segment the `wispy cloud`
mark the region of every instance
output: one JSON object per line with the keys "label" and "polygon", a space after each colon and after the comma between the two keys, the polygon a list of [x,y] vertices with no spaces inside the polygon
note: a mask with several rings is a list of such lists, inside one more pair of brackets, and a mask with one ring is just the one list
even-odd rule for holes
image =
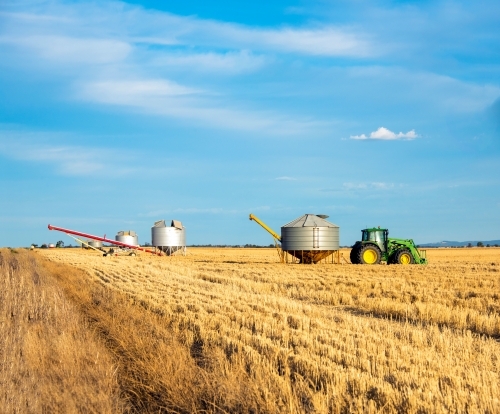
{"label": "wispy cloud", "polygon": [[[194,45],[205,46],[222,51],[222,55],[226,54],[228,49],[235,51],[272,51],[276,53],[290,53],[330,57],[337,56],[363,57],[373,55],[376,49],[369,36],[360,30],[330,24],[296,27],[291,26],[272,28],[255,27],[221,21],[182,16],[156,10],[150,10],[120,2],[83,3],[69,4],[57,1],[30,7],[29,3],[23,5],[27,12],[19,13],[3,13],[4,18],[8,20],[8,33],[21,38],[32,35],[67,36],[77,42],[77,37],[81,37],[119,40],[136,46],[141,45],[185,46],[190,48]],[[160,55],[167,50],[157,50]],[[54,21],[59,22],[57,26],[53,25]],[[24,24],[30,25],[23,29]]]}
{"label": "wispy cloud", "polygon": [[372,184],[371,182],[371,187],[377,189],[384,190],[391,189],[395,187],[395,184],[391,183],[381,182],[373,182]]}
{"label": "wispy cloud", "polygon": [[242,26],[230,24],[218,25],[212,24],[206,26],[210,35],[226,44],[243,46],[258,50],[270,50],[283,53],[295,53],[307,55],[326,56],[340,56],[363,57],[373,55],[374,51],[373,45],[361,35],[338,27],[330,26],[311,28],[294,28],[288,27],[271,30],[267,29],[249,28]]}
{"label": "wispy cloud", "polygon": [[379,99],[376,93],[383,94],[386,101],[392,101],[404,104],[410,103],[423,105],[426,110],[432,109],[451,113],[465,114],[486,110],[500,95],[500,86],[492,82],[476,81],[464,79],[459,79],[446,75],[435,73],[429,71],[408,69],[397,67],[369,66],[349,67],[348,71],[350,80],[360,84],[370,85],[372,97]]}
{"label": "wispy cloud", "polygon": [[27,49],[41,58],[56,64],[69,65],[94,64],[106,64],[124,61],[132,49],[131,45],[126,42],[112,39],[94,38],[84,38],[56,35],[10,36],[0,36],[0,44],[13,45]]}
{"label": "wispy cloud", "polygon": [[393,183],[381,182],[372,182],[366,183],[360,182],[356,183],[352,182],[343,183],[343,188],[347,190],[387,190],[392,189],[398,187],[402,187],[402,185],[397,185]]}
{"label": "wispy cloud", "polygon": [[[383,182],[346,182],[342,184],[342,189],[349,191],[388,191],[392,190],[398,192],[404,190],[410,190],[413,192],[425,193],[431,191],[440,191],[449,189],[453,190],[455,189],[474,188],[499,186],[500,181],[494,178],[493,179],[479,180],[453,180],[431,181],[408,184],[403,183]],[[325,189],[325,191],[332,192],[339,191],[338,187],[337,189]]]}
{"label": "wispy cloud", "polygon": [[[68,84],[68,90],[77,91],[72,97],[99,104],[125,106],[141,112],[196,122],[213,127],[245,131],[258,131],[274,135],[314,133],[328,129],[327,123],[306,116],[302,118],[248,102],[236,104],[230,89],[221,90],[212,84],[203,86],[198,73],[206,73],[216,76],[239,75],[261,70],[281,54],[302,56],[345,57],[361,57],[372,55],[375,48],[366,34],[349,28],[328,24],[267,28],[182,16],[120,2],[97,2],[68,3],[56,0],[42,3],[23,3],[22,7],[11,1],[2,16],[6,22],[0,30],[0,43],[15,51],[6,59],[12,63],[15,57],[24,67],[37,66],[38,72],[43,71],[51,76],[65,74],[60,79]],[[191,78],[184,75],[194,74]]]}
{"label": "wispy cloud", "polygon": [[270,210],[270,206],[257,206],[257,207],[241,209],[235,208],[231,209],[219,207],[190,207],[167,209],[160,209],[139,214],[140,217],[156,217],[164,215],[175,214],[197,215],[206,214],[218,215],[222,214],[226,214],[237,215],[246,214],[257,211],[266,211]]}
{"label": "wispy cloud", "polygon": [[290,181],[296,181],[297,179],[293,177],[287,176],[283,176],[275,178],[275,180]]}
{"label": "wispy cloud", "polygon": [[192,53],[187,52],[171,53],[156,57],[151,60],[152,65],[168,67],[174,69],[188,69],[193,72],[214,73],[219,74],[223,73],[228,74],[238,74],[252,72],[258,70],[264,66],[270,59],[262,55],[257,55],[247,50],[233,51],[223,53],[208,52],[204,53]]}
{"label": "wispy cloud", "polygon": [[87,82],[82,85],[82,96],[96,101],[100,101],[104,103],[129,104],[137,104],[145,99],[152,99],[156,97],[177,97],[191,95],[201,92],[194,89],[180,85],[172,81],[161,79],[141,79],[127,80],[123,79],[121,80],[107,80],[103,81]]}
{"label": "wispy cloud", "polygon": [[[200,170],[207,172],[210,168],[210,164],[204,160],[171,154],[146,146],[141,149],[130,147],[126,150],[122,144],[109,146],[89,143],[97,137],[91,135],[62,132],[21,129],[14,125],[0,124],[0,158],[7,158],[26,165],[35,170],[45,171],[49,174],[71,177],[99,177],[103,179],[156,179],[161,176],[177,177],[198,176]],[[122,141],[131,140],[137,141],[138,135],[130,135],[123,137]]]}
{"label": "wispy cloud", "polygon": [[124,167],[131,156],[124,152],[103,148],[96,148],[58,144],[42,143],[38,142],[47,138],[47,134],[39,133],[24,133],[8,131],[0,131],[0,154],[13,159],[45,165],[62,175],[75,176],[100,176],[104,174],[108,177],[118,177],[128,175],[138,171],[130,166]]}
{"label": "wispy cloud", "polygon": [[119,80],[105,80],[93,82],[82,82],[77,89],[77,97],[84,100],[106,104],[130,107],[149,114],[162,115],[180,119],[194,120],[207,126],[246,131],[264,131],[276,135],[295,135],[314,130],[320,130],[325,127],[325,123],[305,118],[301,119],[294,118],[271,111],[263,111],[239,109],[211,100],[211,93],[207,91],[197,90],[170,81],[159,79],[123,79]]}
{"label": "wispy cloud", "polygon": [[[69,2],[55,0],[38,2],[6,2],[0,29],[0,44],[8,46],[9,52],[1,55],[0,60],[12,66],[17,58],[24,68],[36,67],[38,77],[42,71],[52,76],[66,83],[67,91],[78,91],[67,99],[79,98],[97,104],[124,106],[140,112],[175,118],[187,123],[193,120],[202,125],[244,131],[258,131],[280,135],[323,132],[330,130],[332,126],[311,115],[298,118],[263,101],[243,99],[225,81],[226,76],[244,76],[291,57],[301,64],[312,56],[332,62],[331,58],[353,59],[357,61],[382,55],[382,42],[359,22],[346,25],[327,23],[307,23],[295,26],[260,27],[172,14],[118,1],[92,2]],[[476,111],[488,105],[500,95],[500,89],[494,85],[480,85],[422,71],[418,72],[382,65],[376,67],[361,65],[355,68],[342,67],[351,77],[367,79],[369,86],[384,84],[384,94],[392,88],[395,101],[407,100],[413,102],[419,100],[456,111]],[[396,133],[379,129],[369,134],[352,135],[351,139],[377,139],[381,140],[414,139],[412,131]],[[199,74],[210,74],[210,80],[217,76],[221,83],[211,82]],[[385,88],[385,82],[398,83],[400,87]],[[402,97],[401,90],[408,92]]]}
{"label": "wispy cloud", "polygon": [[406,133],[401,132],[397,133],[397,134],[384,127],[380,127],[375,131],[371,132],[368,136],[364,134],[358,135],[354,135],[350,136],[351,139],[358,140],[403,140],[401,139],[411,140],[417,138],[418,136],[415,131],[416,130],[411,130]]}

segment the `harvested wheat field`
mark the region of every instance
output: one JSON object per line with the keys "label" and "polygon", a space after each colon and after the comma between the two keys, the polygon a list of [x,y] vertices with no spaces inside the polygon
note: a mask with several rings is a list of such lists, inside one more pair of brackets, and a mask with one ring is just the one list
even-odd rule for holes
{"label": "harvested wheat field", "polygon": [[116,386],[113,390],[120,395],[120,402],[110,401],[115,410],[133,412],[364,413],[500,412],[500,248],[428,249],[429,265],[280,265],[275,249],[216,249],[190,248],[187,256],[159,257],[143,254],[136,257],[101,257],[98,253],[76,249],[50,249],[22,253],[46,273],[82,316],[113,361]]}

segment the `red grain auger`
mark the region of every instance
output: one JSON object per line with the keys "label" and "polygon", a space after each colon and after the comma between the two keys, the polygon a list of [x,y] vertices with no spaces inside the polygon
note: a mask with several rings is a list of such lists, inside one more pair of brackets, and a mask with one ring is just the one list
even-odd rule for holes
{"label": "red grain auger", "polygon": [[[94,235],[73,230],[59,227],[48,224],[48,230],[54,230],[62,232],[68,235],[73,235],[107,243],[124,248],[143,251],[153,254],[161,256],[163,254],[161,251],[157,251],[148,249],[135,245],[124,243],[119,241],[113,240],[107,238]],[[104,257],[112,254],[112,252],[103,252]],[[74,238],[79,242],[83,244],[88,244],[81,240]]]}

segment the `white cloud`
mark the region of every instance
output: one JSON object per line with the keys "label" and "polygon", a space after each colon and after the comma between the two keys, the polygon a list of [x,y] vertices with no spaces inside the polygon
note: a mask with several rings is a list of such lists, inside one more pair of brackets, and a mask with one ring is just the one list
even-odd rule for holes
{"label": "white cloud", "polygon": [[343,187],[346,189],[350,190],[361,189],[365,189],[367,188],[367,184],[363,183],[356,183],[346,182],[348,183],[343,183]]}
{"label": "white cloud", "polygon": [[[395,188],[397,186],[393,183],[379,182],[364,183],[360,183],[346,182],[347,183],[343,183],[343,185],[344,189],[349,190],[387,190]],[[399,185],[400,188],[403,185]]]}
{"label": "white cloud", "polygon": [[100,64],[123,61],[131,51],[132,47],[126,42],[112,39],[84,38],[79,38],[66,36],[44,35],[37,35],[35,36],[4,36],[0,37],[0,44],[8,44],[26,48],[38,54],[41,58],[60,64]]}
{"label": "white cloud", "polygon": [[184,208],[162,209],[151,211],[144,213],[139,213],[139,217],[158,217],[163,215],[178,214],[215,214],[233,214],[237,215],[248,214],[249,212],[262,211],[266,211],[270,210],[270,206],[260,206],[256,207],[243,209],[232,209],[217,207],[188,207]]}
{"label": "white cloud", "polygon": [[394,188],[396,186],[392,183],[378,182],[373,182],[372,184],[371,182],[371,187],[377,189],[382,189],[382,190]]}
{"label": "white cloud", "polygon": [[286,176],[280,176],[282,177],[277,177],[276,180],[292,181],[296,181],[297,179],[292,177]]}
{"label": "white cloud", "polygon": [[[228,48],[239,50],[264,51],[272,51],[276,53],[294,53],[304,55],[325,56],[346,56],[359,57],[374,56],[376,48],[363,32],[332,25],[301,27],[280,27],[271,29],[218,21],[179,16],[168,13],[136,8],[133,14],[132,20],[153,21],[151,28],[157,32],[149,36],[141,35],[139,38],[152,44],[169,44],[207,46],[219,49]],[[144,31],[152,31],[149,27]]]}
{"label": "white cloud", "polygon": [[[276,53],[323,56],[366,56],[373,49],[363,35],[353,30],[332,25],[270,28],[257,27],[177,15],[156,10],[150,10],[123,2],[85,2],[69,3],[56,0],[39,3],[23,3],[22,8],[12,1],[2,17],[5,21],[0,30],[0,44],[9,45],[6,61],[13,65],[15,58],[22,67],[30,66],[37,69],[37,77],[44,73],[70,84],[69,90],[75,92],[70,98],[82,99],[88,102],[126,107],[137,111],[186,121],[193,120],[204,126],[245,131],[257,131],[274,135],[298,135],[305,132],[315,134],[329,127],[329,123],[319,122],[306,116],[301,119],[272,109],[257,109],[246,103],[235,104],[232,90],[207,90],[221,86],[212,82],[208,88],[199,72],[221,77],[253,72],[276,60]],[[181,81],[174,80],[182,70]]]}
{"label": "white cloud", "polygon": [[[304,55],[327,56],[352,56],[361,57],[373,55],[376,48],[362,31],[334,25],[271,28],[255,27],[215,20],[201,19],[191,16],[184,16],[128,4],[124,2],[86,2],[70,4],[55,0],[38,6],[25,5],[23,13],[4,13],[9,32],[18,36],[43,35],[113,39],[136,45],[174,45],[192,47],[208,46],[217,49],[233,50],[270,51],[278,53],[295,53]],[[166,53],[164,49],[156,53]],[[54,26],[54,21],[60,24]]]}
{"label": "white cloud", "polygon": [[[438,111],[453,112],[458,114],[479,112],[489,107],[500,95],[500,86],[492,82],[485,82],[481,80],[477,82],[458,79],[448,76],[419,70],[407,69],[399,67],[372,66],[348,68],[349,80],[365,87],[369,85],[373,96],[377,93],[383,94],[386,100],[393,100],[405,105],[412,104],[418,104],[433,112]],[[402,95],[400,91],[406,91]]]}
{"label": "white cloud", "polygon": [[232,44],[238,43],[250,48],[258,50],[273,50],[277,52],[296,53],[307,55],[326,56],[352,56],[365,57],[373,54],[373,47],[358,34],[351,33],[346,30],[333,27],[324,27],[307,29],[297,28],[283,28],[271,30],[261,29],[250,29],[245,27],[233,25],[219,26],[213,33],[218,37],[218,32],[228,39],[232,39]]}
{"label": "white cloud", "polygon": [[[257,131],[274,135],[297,135],[305,132],[314,133],[325,128],[325,124],[305,117],[301,119],[271,110],[259,110],[243,103],[235,105],[230,91],[207,90],[206,86],[191,86],[186,73],[202,72],[222,76],[257,70],[274,58],[255,55],[252,49],[269,49],[269,44],[274,43],[273,50],[281,49],[277,45],[283,43],[283,51],[288,52],[290,47],[285,45],[285,38],[293,39],[294,33],[301,37],[301,30],[285,29],[286,36],[279,30],[256,29],[227,23],[174,15],[117,2],[66,4],[55,1],[30,9],[29,4],[25,14],[6,13],[7,24],[0,30],[0,43],[10,45],[15,51],[8,60],[15,56],[21,65],[36,67],[38,77],[43,70],[50,77],[62,75],[59,79],[71,83],[72,98],[82,99],[88,102],[126,107],[139,112],[186,121],[195,121],[202,125],[218,128],[246,131]],[[333,31],[309,30],[304,33],[306,48],[313,47],[315,33],[326,43],[333,35]],[[182,69],[182,84],[172,79]],[[200,78],[197,74],[191,83],[200,85]],[[210,51],[199,53],[203,46],[209,45]]]}
{"label": "white cloud", "polygon": [[[0,156],[27,163],[35,168],[39,168],[60,175],[78,177],[95,177],[115,179],[135,177],[150,178],[161,176],[175,177],[181,174],[184,178],[187,174],[197,175],[197,168],[208,169],[207,165],[203,161],[160,153],[149,148],[128,150],[119,145],[110,146],[94,146],[88,143],[88,135],[72,134],[62,132],[28,131],[24,129],[19,129],[14,125],[0,124]],[[136,136],[129,136],[122,139],[141,139]],[[77,142],[83,144],[73,144]]]}
{"label": "white cloud", "polygon": [[25,133],[6,131],[0,131],[0,154],[14,159],[48,165],[62,175],[77,176],[93,176],[106,174],[109,178],[126,175],[136,172],[136,169],[130,167],[126,162],[129,158],[124,152],[103,148],[93,148],[70,145],[57,145],[46,143],[39,143],[47,138],[47,134],[39,133]]}
{"label": "white cloud", "polygon": [[415,131],[416,130],[411,130],[406,133],[400,132],[397,134],[384,127],[380,127],[375,131],[371,132],[369,136],[366,136],[365,134],[350,136],[351,139],[360,140],[399,140],[403,139],[410,140],[417,138],[418,136]]}
{"label": "white cloud", "polygon": [[81,90],[82,96],[105,103],[140,105],[140,102],[158,97],[176,97],[190,95],[198,93],[196,90],[178,84],[174,82],[162,79],[141,79],[127,80],[124,79],[120,80],[93,81],[83,84]]}
{"label": "white cloud", "polygon": [[246,50],[223,53],[216,53],[212,52],[204,53],[182,53],[174,54],[174,53],[163,55],[153,59],[151,62],[154,65],[172,68],[180,68],[194,72],[236,74],[255,71],[263,67],[269,59],[261,55],[257,56]]}
{"label": "white cloud", "polygon": [[280,113],[240,109],[212,101],[208,92],[193,89],[163,79],[142,79],[124,80],[109,80],[93,82],[84,82],[78,87],[77,96],[81,99],[93,102],[128,107],[150,114],[198,121],[208,126],[245,131],[264,131],[276,135],[294,135],[324,128],[326,124],[306,119],[293,119]]}
{"label": "white cloud", "polygon": [[365,134],[361,134],[361,135],[350,136],[351,139],[357,139],[359,140],[368,139],[368,138]]}

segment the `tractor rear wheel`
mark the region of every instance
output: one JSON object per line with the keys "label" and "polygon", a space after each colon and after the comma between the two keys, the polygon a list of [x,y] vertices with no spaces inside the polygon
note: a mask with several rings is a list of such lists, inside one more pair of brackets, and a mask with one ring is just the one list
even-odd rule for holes
{"label": "tractor rear wheel", "polygon": [[400,264],[404,265],[413,264],[415,263],[413,256],[410,251],[409,249],[403,248],[404,249],[400,249],[394,253],[392,264]]}
{"label": "tractor rear wheel", "polygon": [[358,251],[360,249],[356,246],[355,246],[351,249],[350,254],[350,260],[352,264],[359,264],[358,257]]}
{"label": "tractor rear wheel", "polygon": [[375,245],[370,244],[361,247],[358,251],[358,255],[357,260],[359,264],[379,264],[381,260],[381,251],[379,247]]}

